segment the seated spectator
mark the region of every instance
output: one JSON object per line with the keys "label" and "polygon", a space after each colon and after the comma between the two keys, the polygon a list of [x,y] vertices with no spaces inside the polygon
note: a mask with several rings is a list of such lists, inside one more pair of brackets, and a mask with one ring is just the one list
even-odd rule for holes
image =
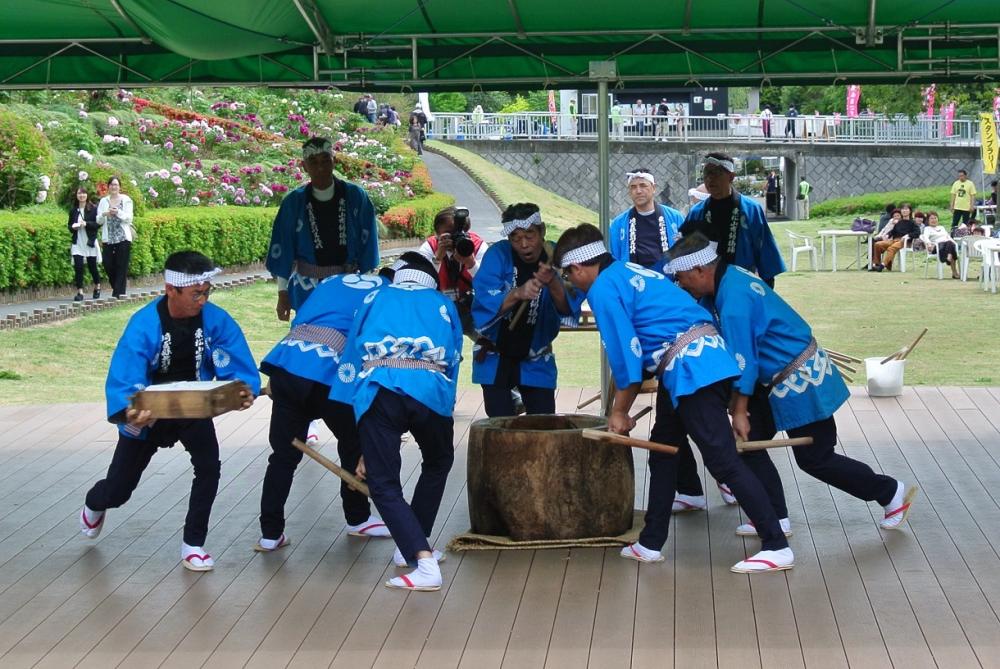
{"label": "seated spectator", "polygon": [[917,230],[921,233],[921,237],[913,240],[911,247],[913,251],[921,251],[926,249],[926,245],[923,240],[922,233],[924,231],[926,222],[926,214],[920,210],[913,213],[913,217]]}
{"label": "seated spectator", "polygon": [[[880,272],[885,269],[892,270],[892,263],[896,255],[910,240],[919,236],[919,232],[913,220],[909,218],[904,219],[902,210],[897,209],[892,212],[892,218],[876,239],[873,249],[872,265],[869,270]],[[907,210],[907,218],[910,214],[908,205],[904,205]]]}
{"label": "seated spectator", "polygon": [[895,203],[888,203],[879,218],[878,229],[879,234],[883,233],[885,226],[891,221],[893,212],[897,209]]}
{"label": "seated spectator", "polygon": [[929,253],[936,253],[940,262],[948,264],[952,271],[952,279],[961,278],[957,266],[957,250],[955,242],[944,228],[940,226],[937,211],[932,211],[927,214],[927,225],[923,230],[920,238],[925,245]]}
{"label": "seated spectator", "polygon": [[985,236],[986,232],[981,223],[974,216],[966,223],[961,223],[952,229],[951,235],[955,240],[966,236],[973,235]]}

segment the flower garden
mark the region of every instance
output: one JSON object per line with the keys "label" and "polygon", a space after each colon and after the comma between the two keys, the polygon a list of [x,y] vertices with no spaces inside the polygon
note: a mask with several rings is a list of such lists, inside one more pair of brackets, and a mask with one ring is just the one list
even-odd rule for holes
{"label": "flower garden", "polygon": [[[274,91],[259,89],[153,90],[100,92],[71,91],[4,93],[0,100],[0,209],[0,228],[15,226],[29,230],[47,227],[58,219],[64,234],[65,213],[78,186],[87,187],[94,199],[104,195],[109,176],[120,175],[123,189],[135,201],[140,237],[144,216],[170,208],[168,219],[206,218],[184,215],[185,210],[210,208],[218,221],[237,210],[257,210],[251,218],[268,227],[284,194],[309,180],[299,166],[301,141],[315,135],[327,136],[336,144],[335,169],[339,176],[365,188],[380,218],[382,237],[418,237],[429,233],[434,212],[451,203],[447,196],[433,193],[427,170],[394,128],[377,128],[350,110],[351,101],[335,91]],[[0,290],[61,282],[71,275],[39,276],[0,266]],[[25,254],[9,248],[19,233],[0,235],[0,264],[8,265]],[[253,250],[245,262],[263,258],[267,242]]]}

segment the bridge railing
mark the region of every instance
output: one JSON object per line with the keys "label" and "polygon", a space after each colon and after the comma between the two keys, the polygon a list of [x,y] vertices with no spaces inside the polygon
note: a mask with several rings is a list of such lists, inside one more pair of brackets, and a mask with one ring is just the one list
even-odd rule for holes
{"label": "bridge railing", "polygon": [[[668,142],[723,141],[841,144],[979,145],[979,126],[977,120],[955,119],[949,122],[939,116],[911,119],[905,116],[870,115],[851,118],[841,115],[808,115],[793,117],[774,115],[769,122],[758,115],[722,114],[711,116],[639,116],[625,114],[609,119],[609,130],[612,141],[661,141]],[[597,117],[591,114],[566,114],[543,112],[522,112],[506,114],[436,114],[426,130],[429,138],[461,140],[565,139],[576,140],[597,140]]]}

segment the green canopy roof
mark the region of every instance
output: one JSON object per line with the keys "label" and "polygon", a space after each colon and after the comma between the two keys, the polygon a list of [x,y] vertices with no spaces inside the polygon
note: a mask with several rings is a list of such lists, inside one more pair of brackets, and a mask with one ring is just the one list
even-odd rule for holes
{"label": "green canopy roof", "polygon": [[591,61],[614,60],[618,66],[615,80],[625,85],[751,85],[786,83],[1000,81],[1000,3],[996,0],[672,0],[620,5],[599,0],[24,0],[0,2],[0,88],[244,84],[290,86],[334,85],[351,90],[456,90],[588,85]]}

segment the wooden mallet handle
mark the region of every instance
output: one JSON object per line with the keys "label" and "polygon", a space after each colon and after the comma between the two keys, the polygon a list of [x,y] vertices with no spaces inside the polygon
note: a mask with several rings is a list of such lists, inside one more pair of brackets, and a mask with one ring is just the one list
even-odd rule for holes
{"label": "wooden mallet handle", "polygon": [[812,445],[813,441],[812,437],[802,437],[798,438],[794,438],[752,441],[741,441],[737,440],[737,451],[743,452],[782,447],[801,446]]}
{"label": "wooden mallet handle", "polygon": [[576,409],[581,409],[601,399],[602,395],[601,393],[597,393],[597,394],[584,401],[577,405]]}
{"label": "wooden mallet handle", "polygon": [[508,331],[512,331],[516,328],[528,307],[530,301],[522,301],[513,316],[508,326]]}
{"label": "wooden mallet handle", "polygon": [[677,447],[659,443],[637,439],[617,434],[603,430],[589,429],[582,430],[582,437],[589,440],[618,444],[635,448],[639,448],[651,451],[669,454],[676,454],[679,450]]}
{"label": "wooden mallet handle", "polygon": [[631,417],[635,422],[639,420],[648,414],[653,411],[653,406],[651,405],[645,407],[633,416]]}
{"label": "wooden mallet handle", "polygon": [[293,446],[321,464],[338,477],[344,481],[352,488],[370,498],[371,496],[368,486],[355,476],[326,457],[296,438],[292,442]]}

